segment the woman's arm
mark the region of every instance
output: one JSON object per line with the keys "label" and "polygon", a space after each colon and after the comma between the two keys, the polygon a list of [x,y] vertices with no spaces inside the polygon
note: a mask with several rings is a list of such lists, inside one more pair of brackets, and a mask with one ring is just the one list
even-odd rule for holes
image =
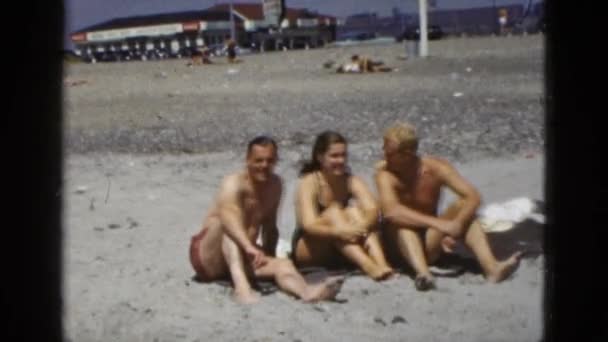
{"label": "woman's arm", "polygon": [[349,189],[354,198],[357,202],[358,206],[362,213],[363,219],[361,224],[366,231],[368,231],[376,225],[379,213],[379,208],[375,197],[366,183],[360,177],[352,176],[349,185]]}
{"label": "woman's arm", "polygon": [[309,234],[321,237],[335,237],[335,233],[328,220],[321,216],[317,207],[317,188],[313,178],[309,174],[300,179],[296,193],[295,208],[296,206],[296,219],[304,231]]}

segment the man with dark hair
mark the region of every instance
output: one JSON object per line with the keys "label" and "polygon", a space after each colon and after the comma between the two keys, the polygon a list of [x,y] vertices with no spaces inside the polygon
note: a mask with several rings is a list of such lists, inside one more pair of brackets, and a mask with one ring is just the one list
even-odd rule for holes
{"label": "man with dark hair", "polygon": [[[204,220],[201,231],[192,238],[190,248],[190,261],[200,281],[212,281],[230,276],[234,286],[235,299],[241,303],[253,303],[258,301],[259,297],[253,290],[250,282],[253,278],[274,280],[280,289],[307,302],[334,299],[340,288],[343,278],[329,278],[318,284],[312,285],[307,283],[289,259],[275,258],[275,251],[278,239],[278,230],[276,224],[277,213],[282,192],[282,180],[273,171],[277,158],[277,144],[273,139],[265,136],[258,136],[248,143],[245,170],[226,176],[222,182],[216,198]],[[261,232],[262,246],[257,245],[256,241]]]}

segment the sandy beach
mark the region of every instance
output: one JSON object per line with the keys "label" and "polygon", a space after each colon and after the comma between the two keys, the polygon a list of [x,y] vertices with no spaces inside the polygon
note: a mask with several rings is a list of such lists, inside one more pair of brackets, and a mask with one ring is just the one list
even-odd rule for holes
{"label": "sandy beach", "polygon": [[[489,236],[497,255],[502,257],[515,250],[528,251],[514,276],[499,284],[488,284],[474,266],[458,277],[437,277],[438,290],[422,293],[415,290],[412,279],[406,275],[380,284],[357,274],[348,277],[336,302],[304,304],[270,288],[259,304],[244,307],[233,302],[226,284],[201,284],[192,280],[193,272],[188,260],[189,237],[195,234],[223,176],[243,167],[244,143],[258,133],[268,133],[278,138],[280,159],[276,172],[284,178],[285,190],[279,216],[280,239],[289,240],[294,227],[293,199],[298,164],[309,155],[313,137],[323,129],[336,129],[348,136],[351,169],[372,184],[372,165],[381,155],[381,131],[396,120],[408,120],[418,127],[422,139],[421,152],[439,155],[453,161],[464,176],[480,189],[485,205],[522,197],[542,201],[544,181],[543,62],[543,36],[453,38],[431,43],[429,59],[400,59],[406,49],[400,44],[370,44],[244,56],[241,64],[228,65],[221,58],[212,66],[187,67],[187,60],[67,65],[65,78],[68,82],[65,89],[64,234],[64,319],[66,335],[71,341],[522,341],[539,341],[542,336],[542,305],[544,266],[541,224],[526,220],[509,231]],[[390,74],[338,75],[321,65],[328,60],[343,61],[355,53],[370,56],[398,69]]]}

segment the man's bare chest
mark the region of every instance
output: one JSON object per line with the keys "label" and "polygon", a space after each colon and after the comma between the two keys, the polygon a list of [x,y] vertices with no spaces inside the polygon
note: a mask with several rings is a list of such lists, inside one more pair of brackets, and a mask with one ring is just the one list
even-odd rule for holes
{"label": "man's bare chest", "polygon": [[246,220],[251,223],[259,223],[264,220],[265,217],[267,217],[272,209],[270,202],[267,198],[263,197],[259,197],[251,195],[245,195],[242,199],[243,212]]}
{"label": "man's bare chest", "polygon": [[411,179],[407,179],[403,180],[399,179],[396,182],[396,188],[399,199],[402,204],[421,209],[425,208],[430,210],[436,206],[439,197],[441,186],[440,182],[431,176],[427,175],[425,176],[421,176]]}

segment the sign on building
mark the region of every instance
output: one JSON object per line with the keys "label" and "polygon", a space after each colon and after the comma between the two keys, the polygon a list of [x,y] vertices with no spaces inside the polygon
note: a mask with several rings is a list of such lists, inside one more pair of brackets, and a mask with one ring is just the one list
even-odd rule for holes
{"label": "sign on building", "polygon": [[265,20],[268,24],[278,26],[280,22],[281,17],[283,16],[284,6],[284,0],[262,0],[263,6],[263,11]]}

